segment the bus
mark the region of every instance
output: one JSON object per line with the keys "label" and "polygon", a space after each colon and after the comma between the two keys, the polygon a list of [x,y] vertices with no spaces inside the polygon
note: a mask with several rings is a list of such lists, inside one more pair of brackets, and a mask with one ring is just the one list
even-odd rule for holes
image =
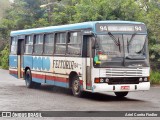
{"label": "bus", "polygon": [[74,96],[80,97],[86,91],[94,93],[102,93],[113,92],[118,97],[125,97],[129,92],[136,91],[144,91],[150,89],[150,71],[149,56],[148,47],[147,30],[145,24],[141,22],[129,21],[118,21],[94,21],[79,23],[64,25],[54,26],[39,28],[22,30],[12,31],[10,35],[11,37],[10,44],[9,67],[9,73],[14,76],[25,80],[26,87],[29,88],[40,87],[41,84],[48,84],[52,85],[71,89]]}

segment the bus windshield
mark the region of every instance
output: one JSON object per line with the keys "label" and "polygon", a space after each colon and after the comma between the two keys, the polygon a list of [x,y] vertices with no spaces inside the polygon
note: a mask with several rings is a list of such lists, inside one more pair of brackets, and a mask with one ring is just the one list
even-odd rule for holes
{"label": "bus windshield", "polygon": [[114,57],[114,58],[117,57],[123,57],[123,53],[122,55],[123,51],[120,49],[123,48],[122,43],[122,36],[118,35],[110,36],[112,35],[98,35],[97,37],[98,47],[97,51],[101,51],[101,53],[107,55],[109,61],[110,60]]}
{"label": "bus windshield", "polygon": [[138,57],[140,58],[138,59],[143,59],[144,57],[144,52],[145,52],[144,50],[146,38],[146,35],[136,35],[132,34],[134,35],[123,35],[124,40],[125,44],[125,54],[126,58],[135,59]]}
{"label": "bus windshield", "polygon": [[[120,61],[121,67],[124,60],[125,59],[138,60],[142,60],[146,59],[146,35],[130,34],[117,34],[113,35],[110,33],[109,33],[105,35],[97,35],[97,41],[98,47],[96,49],[96,54],[97,56],[100,52],[103,55],[105,55],[106,60],[101,60],[101,63],[112,62],[114,66],[117,62]],[[115,60],[115,64],[113,63]]]}

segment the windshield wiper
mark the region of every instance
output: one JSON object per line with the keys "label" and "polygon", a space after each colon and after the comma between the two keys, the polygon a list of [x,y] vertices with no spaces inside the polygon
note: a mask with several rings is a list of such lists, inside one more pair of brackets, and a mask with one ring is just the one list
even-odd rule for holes
{"label": "windshield wiper", "polygon": [[144,50],[146,42],[147,39],[145,38],[144,44],[141,50],[135,53],[139,54],[144,52]]}
{"label": "windshield wiper", "polygon": [[143,55],[137,55],[139,56],[135,55],[130,55],[126,57],[126,59],[137,60],[143,60],[147,58]]}
{"label": "windshield wiper", "polygon": [[134,36],[135,38],[136,33],[132,34],[132,35],[129,41],[128,42],[128,37],[127,40],[127,48],[129,54],[129,46],[133,40]]}
{"label": "windshield wiper", "polygon": [[112,39],[117,46],[119,46],[119,50],[121,53],[121,50],[120,45],[121,47],[119,39],[118,37],[118,43],[117,40],[111,32],[108,32],[108,34]]}

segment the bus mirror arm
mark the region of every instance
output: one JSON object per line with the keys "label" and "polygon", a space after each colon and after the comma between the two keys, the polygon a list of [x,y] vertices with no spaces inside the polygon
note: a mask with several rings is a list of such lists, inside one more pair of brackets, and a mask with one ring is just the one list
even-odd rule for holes
{"label": "bus mirror arm", "polygon": [[96,49],[99,48],[98,44],[94,44],[92,48],[92,49]]}

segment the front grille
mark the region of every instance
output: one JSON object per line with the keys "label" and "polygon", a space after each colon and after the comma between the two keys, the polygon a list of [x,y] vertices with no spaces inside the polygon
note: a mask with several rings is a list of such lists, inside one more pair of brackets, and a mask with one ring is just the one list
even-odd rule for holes
{"label": "front grille", "polygon": [[109,85],[118,84],[139,84],[139,78],[109,78],[109,82],[108,83]]}
{"label": "front grille", "polygon": [[142,69],[140,68],[107,68],[106,71],[106,76],[109,77],[129,77],[133,76],[136,77],[142,77]]}

